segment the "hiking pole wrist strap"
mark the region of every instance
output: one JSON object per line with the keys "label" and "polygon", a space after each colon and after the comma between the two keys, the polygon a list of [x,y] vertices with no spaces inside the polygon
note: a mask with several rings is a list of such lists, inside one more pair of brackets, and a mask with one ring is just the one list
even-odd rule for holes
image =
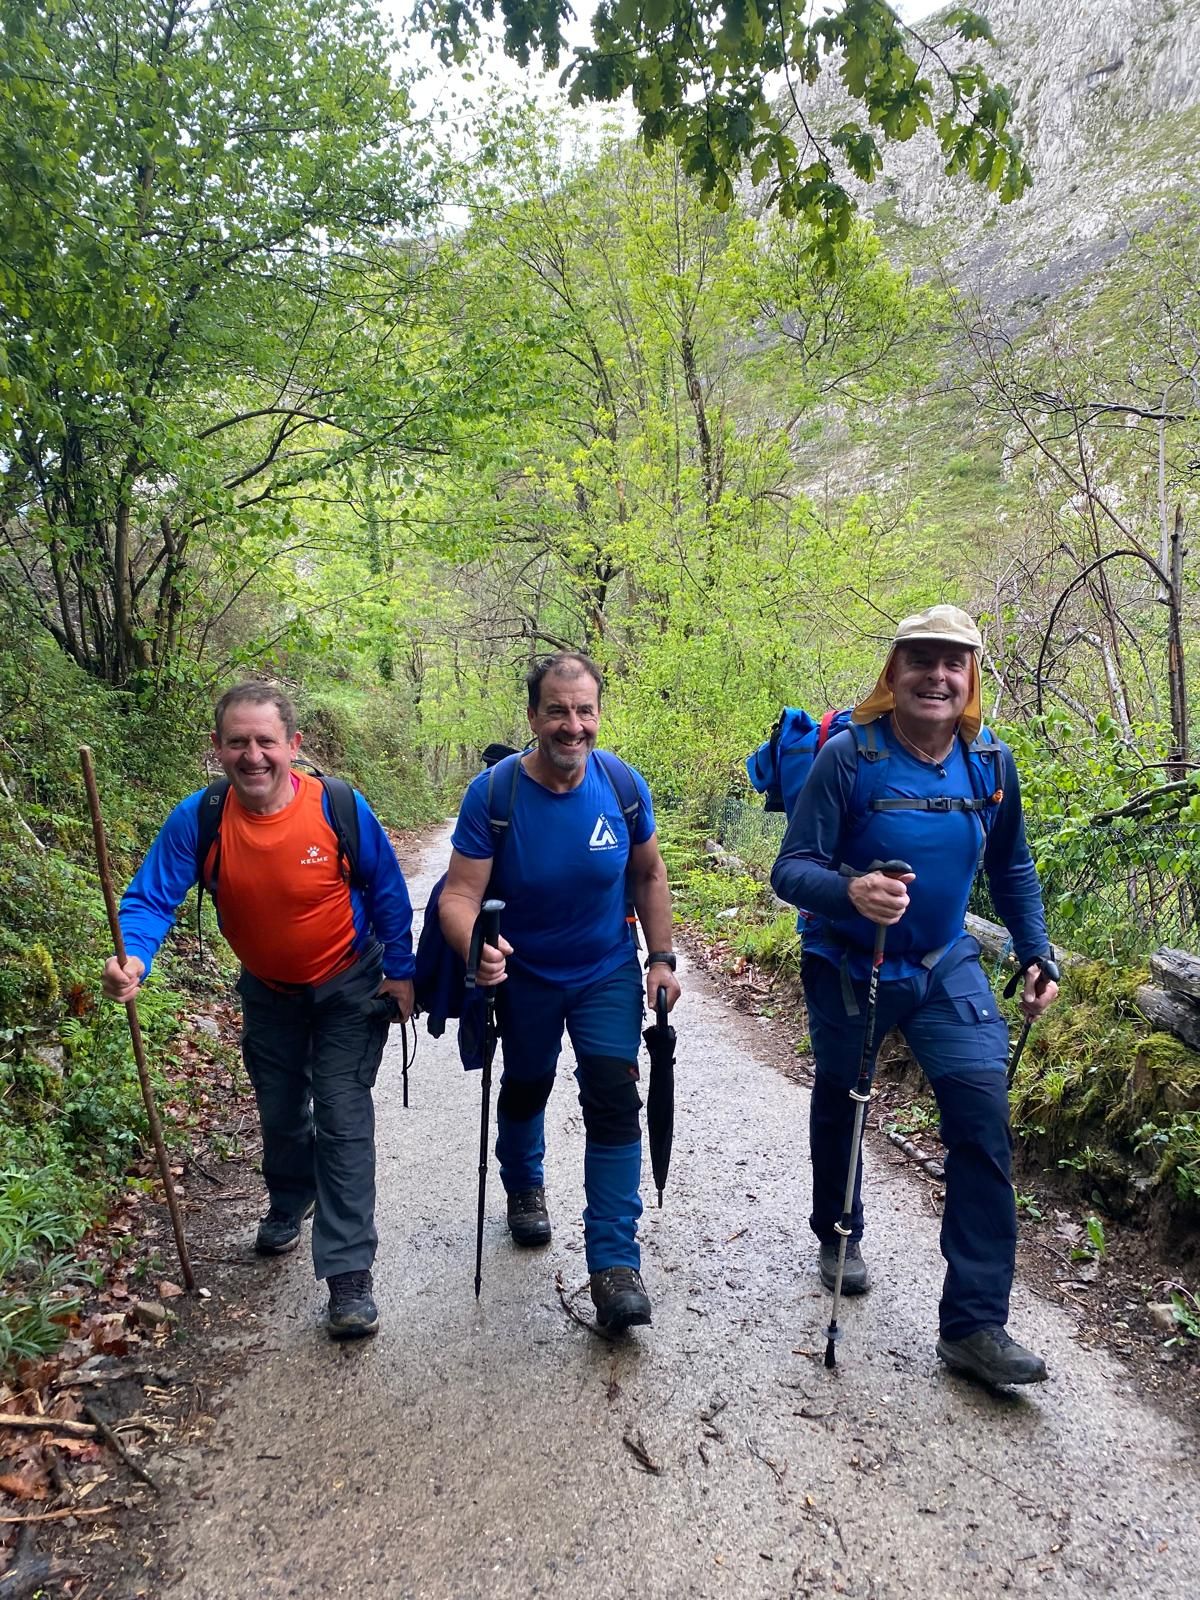
{"label": "hiking pole wrist strap", "polygon": [[1043,976],[1038,985],[1039,990],[1046,981],[1058,984],[1061,976],[1060,969],[1051,951],[1044,954],[1031,958],[1020,966],[1007,982],[1003,991],[1004,998],[1012,999],[1029,971],[1036,966]]}

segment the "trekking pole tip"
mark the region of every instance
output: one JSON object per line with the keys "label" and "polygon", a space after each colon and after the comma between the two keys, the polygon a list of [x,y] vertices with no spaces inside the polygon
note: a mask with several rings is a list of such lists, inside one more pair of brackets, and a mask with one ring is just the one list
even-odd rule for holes
{"label": "trekking pole tip", "polygon": [[662,1210],[663,1202],[663,1188],[658,1188],[658,1208]]}
{"label": "trekking pole tip", "polygon": [[824,1357],[824,1365],[826,1369],[834,1370],[836,1366],[836,1335],[831,1335],[827,1341]]}

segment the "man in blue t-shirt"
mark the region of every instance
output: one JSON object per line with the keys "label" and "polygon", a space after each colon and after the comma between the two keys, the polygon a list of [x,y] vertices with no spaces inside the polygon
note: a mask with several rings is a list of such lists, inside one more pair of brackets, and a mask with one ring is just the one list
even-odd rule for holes
{"label": "man in blue t-shirt", "polygon": [[[946,1364],[994,1384],[1039,1382],[1047,1376],[1044,1361],[1012,1340],[1005,1329],[1015,1262],[1016,1224],[1006,1072],[1009,1034],[979,960],[981,947],[963,929],[968,897],[981,860],[1025,978],[1020,1008],[1032,1020],[1054,1000],[1058,988],[1040,962],[1051,959],[1040,888],[1025,837],[1017,773],[1011,752],[982,729],[980,676],[981,636],[968,614],[941,604],[901,622],[875,690],[853,710],[852,725],[825,743],[794,806],[771,880],[777,894],[805,910],[802,972],[816,1072],[809,1115],[814,1205],[809,1222],[819,1241],[818,1272],[829,1289],[836,1278],[839,1225],[852,1149],[855,1087],[866,1029],[867,995],[876,927],[889,929],[877,993],[876,1048],[891,1027],[899,1027],[936,1093],[947,1156],[941,1250],[947,1262],[937,1349]],[[864,1228],[859,1173],[842,1285],[845,1294],[862,1293],[870,1286],[859,1243]],[[893,880],[874,868],[897,858],[912,866],[909,876]]]}
{"label": "man in blue t-shirt", "polygon": [[[552,1236],[544,1191],[544,1118],[565,1026],[574,1050],[585,1133],[585,1249],[597,1321],[612,1332],[651,1322],[651,1306],[639,1270],[641,1138],[638,1058],[644,994],[651,1005],[662,987],[672,1008],[680,994],[671,942],[672,916],[665,868],[658,846],[651,797],[642,776],[629,768],[640,802],[632,825],[627,825],[618,796],[595,751],[603,684],[596,664],[583,653],[561,652],[540,662],[528,675],[528,718],[536,743],[520,760],[508,829],[494,875],[487,771],[468,786],[452,840],[453,853],[439,908],[443,932],[464,959],[483,898],[490,893],[506,903],[499,946],[484,945],[478,971],[480,985],[497,987],[497,1017],[504,1062],[498,1105],[497,1153],[512,1238],[522,1246],[544,1245]],[[644,984],[625,907],[628,888],[649,949]]]}

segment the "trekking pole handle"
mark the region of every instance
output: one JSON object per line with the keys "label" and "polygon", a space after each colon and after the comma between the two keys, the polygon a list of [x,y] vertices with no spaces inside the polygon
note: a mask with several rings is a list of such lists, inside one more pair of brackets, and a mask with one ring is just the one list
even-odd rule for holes
{"label": "trekking pole handle", "polygon": [[667,990],[665,986],[660,985],[657,990],[656,997],[656,1020],[659,1027],[665,1030],[668,1025],[668,1019]]}
{"label": "trekking pole handle", "polygon": [[464,984],[469,991],[477,987],[477,969],[485,942],[498,948],[500,913],[504,910],[505,902],[497,899],[484,900],[473,927],[467,957]]}
{"label": "trekking pole handle", "polygon": [[1027,972],[1035,966],[1039,968],[1042,976],[1037,985],[1040,991],[1044,981],[1059,983],[1061,976],[1060,969],[1052,954],[1045,954],[1031,959],[1019,968],[1010,978],[1006,984],[1003,992],[1006,999],[1011,999],[1021,985]]}
{"label": "trekking pole handle", "polygon": [[[880,872],[883,876],[893,879],[899,879],[912,874],[912,867],[902,859],[892,859],[886,862],[880,863],[869,870]],[[886,925],[878,923],[876,927],[873,957],[875,967],[879,966],[882,961],[887,929]]]}
{"label": "trekking pole handle", "polygon": [[892,859],[873,869],[881,872],[884,876],[895,879],[913,874],[913,869],[907,862],[897,859]]}

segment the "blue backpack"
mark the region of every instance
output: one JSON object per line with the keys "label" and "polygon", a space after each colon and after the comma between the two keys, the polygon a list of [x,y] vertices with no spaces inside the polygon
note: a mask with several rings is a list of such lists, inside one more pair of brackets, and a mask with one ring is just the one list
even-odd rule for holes
{"label": "blue backpack", "polygon": [[[431,891],[415,956],[414,992],[416,1008],[425,1014],[427,1030],[432,1037],[441,1037],[448,1019],[462,1017],[466,993],[466,965],[442,933],[438,908],[447,875],[443,873]],[[492,877],[495,881],[518,791],[522,752],[513,752],[490,765],[487,789],[488,816],[493,838]],[[628,766],[611,751],[594,751],[618,802],[631,838],[642,805],[637,787]],[[626,892],[626,921],[634,928],[632,900]]]}
{"label": "blue backpack", "polygon": [[768,812],[782,812],[790,816],[794,803],[805,783],[817,754],[831,734],[849,725],[853,707],[826,711],[818,722],[803,708],[785,707],[765,741],[745,759],[746,770],[753,788],[766,796],[764,809]]}
{"label": "blue backpack", "polygon": [[831,735],[849,727],[854,736],[860,762],[866,763],[866,780],[857,786],[857,800],[861,809],[879,812],[914,810],[975,813],[982,828],[981,853],[1003,795],[1000,764],[1001,748],[988,728],[982,727],[977,738],[967,747],[968,766],[973,797],[875,797],[871,788],[882,775],[889,751],[874,722],[861,726],[851,723],[852,707],[826,711],[818,722],[802,708],[785,707],[768,738],[746,758],[746,770],[753,788],[766,796],[765,811],[785,812],[789,819],[819,751]]}

